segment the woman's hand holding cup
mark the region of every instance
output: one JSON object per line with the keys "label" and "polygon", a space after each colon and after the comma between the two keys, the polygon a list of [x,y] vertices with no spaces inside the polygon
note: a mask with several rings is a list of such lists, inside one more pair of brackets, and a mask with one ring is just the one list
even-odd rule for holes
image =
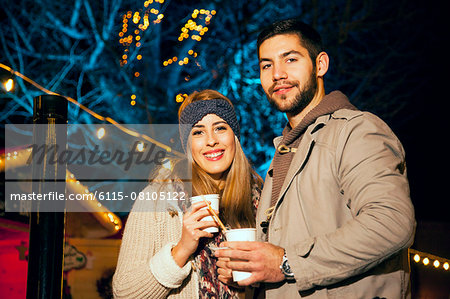
{"label": "woman's hand holding cup", "polygon": [[181,238],[177,245],[172,248],[172,255],[175,261],[180,267],[184,266],[189,258],[197,249],[200,238],[204,237],[209,238],[213,237],[213,234],[204,230],[204,229],[218,226],[215,221],[201,221],[204,217],[211,216],[208,210],[204,208],[208,205],[204,202],[200,201],[192,205],[190,211],[184,213],[183,220],[182,233]]}

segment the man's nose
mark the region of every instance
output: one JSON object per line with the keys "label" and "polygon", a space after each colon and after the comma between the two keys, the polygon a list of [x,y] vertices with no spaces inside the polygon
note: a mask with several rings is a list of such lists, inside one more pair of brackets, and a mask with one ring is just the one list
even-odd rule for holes
{"label": "man's nose", "polygon": [[286,79],[287,77],[287,73],[285,69],[282,65],[278,65],[274,64],[272,77],[274,82],[278,81],[282,79]]}

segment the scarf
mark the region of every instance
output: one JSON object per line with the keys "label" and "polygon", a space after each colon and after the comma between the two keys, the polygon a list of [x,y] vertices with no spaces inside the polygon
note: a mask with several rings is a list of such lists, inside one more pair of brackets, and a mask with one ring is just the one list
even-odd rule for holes
{"label": "scarf", "polygon": [[[220,231],[215,237],[210,239],[206,238],[201,239],[196,253],[195,254],[195,263],[198,268],[199,282],[199,298],[202,299],[239,299],[238,290],[219,281],[217,270],[217,259],[213,254],[210,247],[219,247],[220,243],[225,241],[224,235]],[[256,217],[256,210],[258,206],[261,192],[261,189],[255,184],[252,188],[252,203],[253,211]]]}

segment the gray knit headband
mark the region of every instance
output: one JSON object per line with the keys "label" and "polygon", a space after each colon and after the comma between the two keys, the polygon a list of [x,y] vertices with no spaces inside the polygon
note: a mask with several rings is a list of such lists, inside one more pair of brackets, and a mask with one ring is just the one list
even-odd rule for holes
{"label": "gray knit headband", "polygon": [[214,114],[218,116],[224,120],[230,126],[234,133],[239,139],[240,135],[240,129],[234,109],[229,103],[229,102],[223,99],[213,99],[211,100],[206,100],[196,101],[189,104],[182,112],[180,116],[180,135],[183,147],[185,151],[189,135],[191,131],[193,126],[201,120],[205,115],[210,114]]}

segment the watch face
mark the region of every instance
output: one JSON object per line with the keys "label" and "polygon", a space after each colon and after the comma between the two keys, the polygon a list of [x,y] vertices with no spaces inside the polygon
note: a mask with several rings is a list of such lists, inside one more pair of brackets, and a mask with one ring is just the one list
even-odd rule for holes
{"label": "watch face", "polygon": [[282,270],[284,275],[288,277],[294,277],[294,275],[291,270],[290,266],[287,259],[285,259],[282,264]]}

